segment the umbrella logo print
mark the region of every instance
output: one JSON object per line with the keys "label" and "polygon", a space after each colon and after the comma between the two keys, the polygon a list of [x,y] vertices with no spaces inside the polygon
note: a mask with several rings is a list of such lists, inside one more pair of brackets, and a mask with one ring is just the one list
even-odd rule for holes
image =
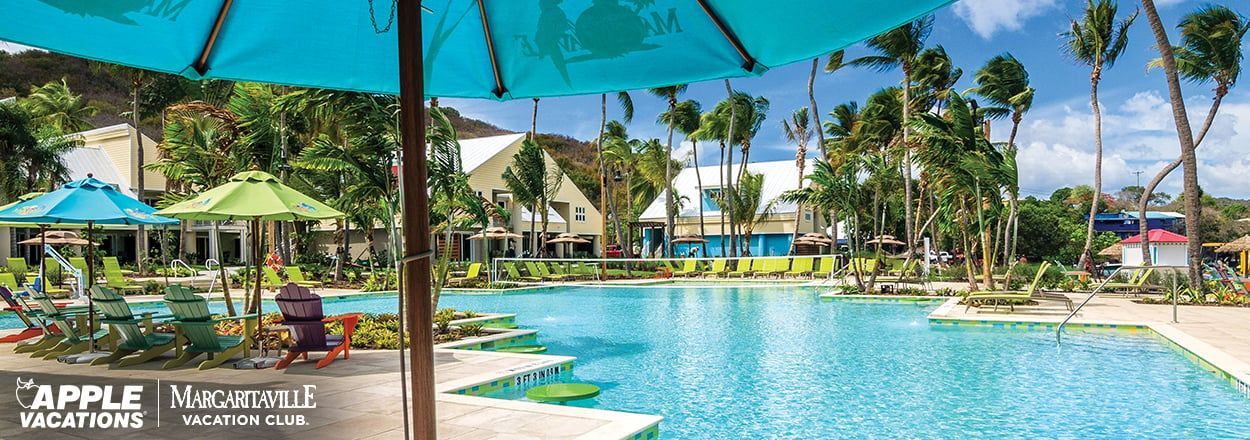
{"label": "umbrella logo print", "polygon": [[128,208],[123,211],[128,215],[138,219],[145,220],[151,218],[151,215],[136,209],[132,208]]}
{"label": "umbrella logo print", "polygon": [[315,213],[318,209],[304,202],[303,202],[292,205],[292,210],[302,213],[307,214]]}
{"label": "umbrella logo print", "polygon": [[43,206],[37,205],[29,205],[19,209],[16,211],[18,215],[26,216],[35,214],[41,210]]}
{"label": "umbrella logo print", "polygon": [[212,198],[206,198],[201,200],[194,202],[189,205],[188,204],[189,208],[196,209],[204,207],[211,203]]}

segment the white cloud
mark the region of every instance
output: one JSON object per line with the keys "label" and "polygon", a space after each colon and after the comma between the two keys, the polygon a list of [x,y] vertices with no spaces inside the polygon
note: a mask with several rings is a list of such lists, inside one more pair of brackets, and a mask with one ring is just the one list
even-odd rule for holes
{"label": "white cloud", "polygon": [[1012,31],[1019,30],[1028,19],[1041,14],[1050,9],[1056,7],[1056,0],[961,0],[952,6],[954,11],[975,33],[985,39],[989,39],[999,30]]}
{"label": "white cloud", "polygon": [[[1022,146],[1018,160],[1021,172],[1021,185],[1029,195],[1044,195],[1058,187],[1093,183],[1093,117],[1088,105],[1078,105],[1075,98],[1069,103],[1039,108],[1027,115],[1016,143]],[[1179,151],[1170,105],[1159,92],[1151,90],[1137,93],[1119,102],[1102,101],[1104,154],[1103,172],[1104,192],[1113,192],[1122,187],[1137,183],[1134,171],[1143,171],[1141,182],[1148,182],[1165,164],[1178,157]],[[1250,186],[1246,185],[1244,177],[1250,175],[1250,164],[1245,147],[1250,145],[1250,130],[1238,130],[1250,120],[1250,99],[1244,94],[1227,97],[1199,150],[1199,182],[1212,195],[1245,198],[1250,197]],[[1187,108],[1196,136],[1211,105],[1210,97],[1192,95],[1187,101]],[[1170,175],[1159,188],[1174,195],[1180,193],[1181,173],[1178,169]],[[996,140],[1003,141],[1010,127],[999,122],[993,132]]]}

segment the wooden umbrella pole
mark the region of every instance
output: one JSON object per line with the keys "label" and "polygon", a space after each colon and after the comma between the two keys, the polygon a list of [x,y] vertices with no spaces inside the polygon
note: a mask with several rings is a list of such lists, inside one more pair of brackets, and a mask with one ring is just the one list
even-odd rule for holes
{"label": "wooden umbrella pole", "polygon": [[403,246],[405,263],[402,267],[402,294],[407,305],[406,324],[410,335],[411,387],[411,418],[413,426],[412,438],[420,440],[437,438],[434,395],[432,312],[430,260],[417,256],[428,255],[430,247],[425,134],[424,127],[424,92],[421,6],[419,2],[402,1],[397,3],[401,121],[401,144],[400,181],[402,194]]}

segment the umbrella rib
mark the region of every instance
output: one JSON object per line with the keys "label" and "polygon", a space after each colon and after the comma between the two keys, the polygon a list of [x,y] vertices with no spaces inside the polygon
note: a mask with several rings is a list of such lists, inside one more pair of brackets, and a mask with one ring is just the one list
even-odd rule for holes
{"label": "umbrella rib", "polygon": [[490,27],[484,3],[485,0],[477,0],[483,33],[488,53],[492,71],[496,87],[492,93],[498,98],[502,98],[507,91],[506,87],[503,84],[494,46]]}
{"label": "umbrella rib", "polygon": [[232,5],[233,0],[224,0],[215,20],[202,50],[193,67],[195,71],[201,75],[205,75],[207,71],[207,61],[213,49],[227,15]]}
{"label": "umbrella rib", "polygon": [[710,6],[706,0],[697,0],[699,5],[708,17],[721,33],[737,52],[743,60],[742,68],[748,72],[754,71],[757,62],[749,53],[735,34],[728,27],[721,18]]}

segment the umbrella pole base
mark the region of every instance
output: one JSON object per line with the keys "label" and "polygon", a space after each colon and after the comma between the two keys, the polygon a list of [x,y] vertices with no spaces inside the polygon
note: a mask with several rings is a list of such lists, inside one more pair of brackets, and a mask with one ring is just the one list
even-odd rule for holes
{"label": "umbrella pole base", "polygon": [[245,358],[235,362],[232,366],[236,369],[263,369],[274,368],[281,359],[277,357],[263,357],[257,357]]}
{"label": "umbrella pole base", "polygon": [[62,363],[71,364],[90,364],[97,359],[113,356],[111,352],[97,351],[92,352],[58,356],[57,361]]}

